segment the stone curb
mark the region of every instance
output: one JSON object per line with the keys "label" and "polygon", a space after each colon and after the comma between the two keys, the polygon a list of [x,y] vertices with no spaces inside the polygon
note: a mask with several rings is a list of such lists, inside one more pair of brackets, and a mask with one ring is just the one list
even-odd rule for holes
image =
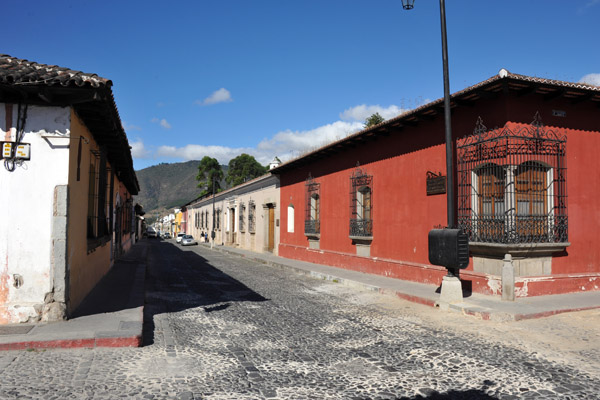
{"label": "stone curb", "polygon": [[[283,263],[275,262],[262,258],[258,255],[254,255],[248,256],[244,254],[234,251],[228,249],[223,246],[215,246],[211,249],[209,245],[203,244],[206,248],[239,257],[244,258],[287,271],[321,280],[325,280],[342,284],[349,287],[354,287],[370,291],[374,291],[384,295],[390,295],[415,303],[432,307],[439,307],[439,301],[433,298],[417,295],[403,291],[373,285],[325,273],[308,270]],[[449,304],[448,311],[474,317],[485,321],[508,322],[542,318],[563,313],[582,311],[600,308],[600,305],[585,307],[567,307],[563,309],[558,309],[543,311],[534,311],[527,313],[512,312],[503,310],[497,310],[470,303],[467,301],[461,303]]]}

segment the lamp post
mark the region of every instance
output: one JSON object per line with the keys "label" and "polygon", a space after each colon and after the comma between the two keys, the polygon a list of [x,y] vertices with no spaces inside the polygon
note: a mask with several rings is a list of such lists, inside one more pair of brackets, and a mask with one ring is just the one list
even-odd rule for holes
{"label": "lamp post", "polygon": [[[455,211],[454,198],[453,153],[452,144],[451,117],[449,81],[448,55],[445,10],[445,0],[440,0],[440,13],[441,25],[442,47],[443,69],[444,91],[444,106],[445,128],[446,162],[447,184],[447,222],[448,228],[454,228],[455,224],[454,209]],[[406,11],[413,9],[415,0],[402,0],[403,7]]]}
{"label": "lamp post", "polygon": [[[449,273],[443,278],[440,299],[440,308],[447,308],[450,303],[459,302],[463,300],[462,287],[459,277],[459,268],[465,268],[468,264],[468,239],[455,225],[454,171],[453,166],[453,156],[449,77],[445,7],[445,0],[440,0],[440,12],[442,45],[444,96],[445,142],[446,155],[447,197],[447,229],[443,230],[435,229],[429,232],[429,258],[432,263],[445,266]],[[408,10],[413,9],[415,0],[402,0],[403,9]]]}

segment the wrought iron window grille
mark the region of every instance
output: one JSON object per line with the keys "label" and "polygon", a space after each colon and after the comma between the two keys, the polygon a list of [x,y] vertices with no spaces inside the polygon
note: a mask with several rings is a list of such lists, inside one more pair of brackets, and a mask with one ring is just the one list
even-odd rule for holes
{"label": "wrought iron window grille", "polygon": [[368,174],[360,168],[359,163],[350,177],[350,214],[349,235],[352,237],[358,237],[367,238],[372,237],[373,233],[372,204],[373,182],[373,176]]}
{"label": "wrought iron window grille", "polygon": [[[96,239],[106,236],[110,233],[109,226],[111,212],[107,213],[106,210],[110,202],[106,195],[108,190],[110,189],[109,176],[107,169],[106,155],[104,151],[96,150],[90,150],[90,163],[88,195],[87,235],[87,239]],[[126,223],[121,229],[127,229]],[[125,223],[122,219],[120,223]]]}
{"label": "wrought iron window grille", "polygon": [[254,201],[250,201],[249,203],[248,224],[248,231],[251,233],[255,233],[255,221],[256,207]]}
{"label": "wrought iron window grille", "polygon": [[244,232],[245,231],[245,227],[244,223],[246,207],[245,206],[242,202],[239,207],[239,230],[240,232]]}
{"label": "wrought iron window grille", "polygon": [[508,244],[551,243],[568,243],[567,187],[566,182],[566,137],[558,135],[544,126],[537,112],[532,123],[515,129],[504,128],[488,130],[479,117],[473,134],[457,141],[458,224],[469,236],[470,242]]}
{"label": "wrought iron window grille", "polygon": [[320,183],[314,181],[310,172],[305,184],[306,190],[306,199],[305,204],[306,208],[305,223],[305,233],[315,235],[320,234]]}

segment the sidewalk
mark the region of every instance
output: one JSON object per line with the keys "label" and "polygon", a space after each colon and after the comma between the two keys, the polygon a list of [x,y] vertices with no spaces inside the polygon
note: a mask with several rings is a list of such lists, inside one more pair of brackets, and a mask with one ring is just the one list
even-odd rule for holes
{"label": "sidewalk", "polygon": [[[0,326],[0,350],[15,350],[48,348],[137,347],[142,345],[145,276],[148,245],[143,241],[138,243],[122,258],[118,260],[109,272],[92,291],[77,310],[70,320],[52,323],[22,324]],[[266,264],[286,271],[361,289],[399,297],[417,303],[435,307],[440,297],[435,286],[416,283],[274,256],[269,253],[261,254],[235,248],[216,246],[214,250]],[[593,292],[523,298],[511,302],[501,301],[499,297],[472,294],[461,303],[451,305],[450,310],[486,320],[511,321],[544,317],[566,312],[600,308],[600,291]],[[208,244],[200,244],[209,250]]]}
{"label": "sidewalk", "polygon": [[130,251],[120,258],[84,300],[70,320],[50,323],[22,324],[0,326],[0,350],[15,350],[52,348],[139,347],[142,343],[144,297],[147,245],[142,241],[133,246]]}
{"label": "sidewalk", "polygon": [[[392,295],[416,303],[436,307],[440,297],[436,286],[417,283],[374,275],[275,256],[269,253],[256,253],[241,249],[216,245],[213,249],[229,254],[249,259],[291,272],[362,289],[376,291],[382,294]],[[591,292],[518,298],[514,302],[504,301],[498,296],[490,296],[474,293],[464,298],[464,302],[450,305],[450,311],[471,315],[484,320],[505,321],[514,321],[538,318],[569,312],[600,308],[600,291]],[[206,247],[211,248],[209,244],[200,244]]]}

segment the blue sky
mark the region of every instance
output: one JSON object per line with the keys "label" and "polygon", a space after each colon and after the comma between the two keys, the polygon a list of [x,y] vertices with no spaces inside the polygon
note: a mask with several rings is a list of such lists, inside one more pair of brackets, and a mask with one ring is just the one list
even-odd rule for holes
{"label": "blue sky", "polygon": [[[116,102],[132,149],[136,170],[163,162],[176,162],[213,156],[223,164],[243,152],[252,154],[264,165],[277,155],[284,161],[361,129],[366,118],[376,111],[387,118],[443,96],[439,2],[434,0],[416,0],[414,10],[403,11],[400,0],[267,0],[163,1],[61,0],[49,2],[10,2],[2,6],[5,24],[0,52],[19,58],[94,73],[112,80]],[[503,67],[514,73],[553,79],[600,84],[600,0],[507,0],[503,1],[449,0],[446,5],[451,93],[493,76]]]}

